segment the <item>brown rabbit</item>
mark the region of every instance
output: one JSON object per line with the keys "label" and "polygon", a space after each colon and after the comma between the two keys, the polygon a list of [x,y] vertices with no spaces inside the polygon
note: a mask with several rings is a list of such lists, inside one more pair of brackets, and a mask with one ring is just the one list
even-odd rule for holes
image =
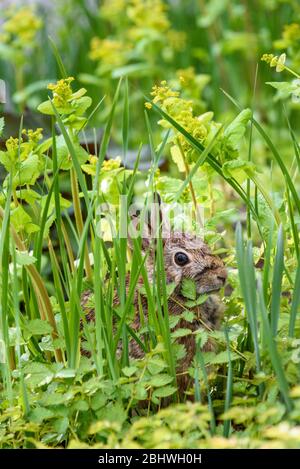
{"label": "brown rabbit", "polygon": [[[181,318],[173,330],[180,328],[188,328],[193,332],[201,328],[207,328],[211,330],[218,328],[223,314],[223,306],[215,292],[224,286],[227,275],[223,262],[219,257],[212,254],[208,246],[199,238],[191,234],[175,232],[171,232],[168,238],[163,239],[164,264],[167,283],[175,283],[175,288],[168,300],[168,315],[179,315],[184,311],[188,309],[194,312],[194,320],[189,322]],[[177,343],[183,344],[186,350],[186,355],[179,363],[177,369],[179,390],[182,394],[188,387],[190,379],[187,372],[195,354],[195,335],[191,334],[177,339]],[[207,299],[203,304],[190,308],[186,306],[187,299],[181,293],[183,279],[192,279],[195,283],[197,294],[209,294]],[[143,281],[140,277],[136,290],[134,301],[135,316],[131,326],[137,332],[140,328],[140,321],[138,295],[140,294],[140,302],[142,303],[144,316],[147,317],[148,302],[146,296],[138,292],[138,286],[143,285]],[[140,358],[145,354],[137,342],[131,339],[129,345],[129,353],[132,358]],[[91,292],[85,292],[82,297],[82,305],[86,312],[87,320],[94,320],[94,309],[86,310],[86,304]],[[146,264],[149,280],[152,279],[155,261],[151,249]],[[203,351],[209,351],[214,349],[214,345],[210,339],[204,346]],[[149,246],[149,240],[144,239],[142,247],[146,250]],[[118,305],[118,299],[116,295],[114,305]]]}

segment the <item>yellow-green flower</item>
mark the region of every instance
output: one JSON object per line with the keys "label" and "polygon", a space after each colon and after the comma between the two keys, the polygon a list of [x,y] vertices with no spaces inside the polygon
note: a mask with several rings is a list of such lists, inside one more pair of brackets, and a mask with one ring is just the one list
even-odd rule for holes
{"label": "yellow-green flower", "polygon": [[72,94],[73,92],[71,86],[71,82],[75,80],[74,79],[73,77],[67,77],[69,78],[59,80],[56,84],[51,83],[46,87],[53,92],[53,100],[54,104],[57,109],[64,108],[68,107],[69,100],[72,98]]}
{"label": "yellow-green flower", "polygon": [[167,32],[167,40],[168,46],[172,48],[175,51],[179,51],[183,50],[186,45],[186,40],[187,36],[185,32],[183,31],[179,31],[171,29]]}
{"label": "yellow-green flower", "polygon": [[126,0],[105,0],[101,2],[100,11],[100,15],[104,18],[108,20],[110,20],[112,16],[117,16],[122,14],[126,8],[128,1]]}
{"label": "yellow-green flower", "polygon": [[101,171],[108,172],[119,168],[121,164],[121,159],[119,156],[113,159],[105,160],[104,159],[101,169]]}
{"label": "yellow-green flower", "polygon": [[[18,151],[19,145],[19,139],[11,136],[11,137],[8,138],[5,143],[7,151],[12,155],[13,155]],[[21,140],[21,144],[23,142],[22,138]]]}
{"label": "yellow-green flower", "polygon": [[285,68],[285,66],[286,54],[281,54],[279,57],[272,54],[264,54],[261,59],[263,61],[264,61],[270,65],[270,67],[276,67],[276,71],[279,72],[283,71]]}
{"label": "yellow-green flower", "polygon": [[36,151],[40,141],[43,137],[43,128],[39,128],[35,130],[29,129],[22,129],[22,136],[20,139],[18,138],[11,137],[7,139],[5,144],[6,146],[7,153],[11,161],[16,161],[18,160],[23,161],[28,158],[28,156]]}
{"label": "yellow-green flower", "polygon": [[[208,136],[211,128],[212,113],[207,113],[202,116],[194,116],[193,101],[181,98],[179,92],[174,90],[169,87],[166,81],[162,81],[160,86],[154,86],[151,94],[153,97],[153,103],[158,103],[162,109],[186,130],[196,139],[199,141],[204,142]],[[182,134],[174,130],[174,136],[170,139],[176,144],[178,140],[187,158],[189,163],[191,163],[195,155],[194,149]],[[170,128],[171,126],[167,120],[162,119],[158,123],[163,127]]]}
{"label": "yellow-green flower", "polygon": [[102,63],[107,66],[112,67],[119,66],[123,65],[126,61],[126,55],[128,50],[128,46],[122,42],[117,40],[111,39],[101,39],[97,37],[93,37],[91,41],[90,46],[90,50],[89,57],[93,60]]}
{"label": "yellow-green flower", "polygon": [[160,86],[155,85],[152,89],[151,96],[153,96],[153,102],[156,103],[164,103],[167,98],[174,97],[178,97],[180,92],[172,90],[169,86],[168,86],[166,81],[165,80],[161,82]]}
{"label": "yellow-green flower", "polygon": [[33,9],[27,7],[23,7],[14,13],[12,11],[7,20],[3,25],[4,34],[2,38],[7,44],[15,46],[19,48],[23,49],[28,46],[33,44],[37,32],[42,26],[42,22],[40,18],[34,13]]}
{"label": "yellow-green flower", "polygon": [[158,31],[163,32],[169,29],[170,25],[166,12],[167,8],[164,2],[160,0],[131,0],[127,9],[128,16],[133,23],[140,28],[145,29],[153,29]]}
{"label": "yellow-green flower", "polygon": [[285,25],[282,34],[282,38],[274,42],[274,46],[278,49],[286,49],[290,47],[299,47],[300,37],[300,25],[297,23],[291,23],[293,24]]}

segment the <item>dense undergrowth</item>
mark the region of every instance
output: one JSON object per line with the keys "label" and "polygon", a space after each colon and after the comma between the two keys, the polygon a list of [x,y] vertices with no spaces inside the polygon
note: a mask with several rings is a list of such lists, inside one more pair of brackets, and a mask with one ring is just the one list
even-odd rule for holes
{"label": "dense undergrowth", "polygon": [[[256,10],[250,2],[179,2],[175,5],[160,1],[105,1],[94,11],[83,1],[59,1],[61,15],[56,39],[47,37],[48,26],[43,9],[15,8],[3,14],[0,39],[0,73],[6,84],[9,105],[4,106],[0,123],[2,138],[0,156],[0,291],[1,331],[0,444],[2,448],[40,447],[245,448],[300,447],[300,333],[299,310],[300,298],[299,225],[300,221],[299,74],[300,13],[298,2],[261,1]],[[168,300],[173,287],[165,281],[162,239],[158,238],[154,278],[150,276],[141,239],[129,240],[122,224],[129,222],[128,207],[133,202],[148,212],[154,192],[159,194],[166,209],[175,203],[188,207],[183,217],[171,216],[172,227],[178,230],[182,221],[203,237],[214,253],[221,255],[229,272],[226,286],[219,293],[226,308],[220,331],[203,327],[195,332],[197,349],[192,365],[185,371],[192,383],[182,396],[177,389],[176,364],[187,352],[176,340],[191,334],[190,329],[173,329],[179,318],[168,313]],[[206,295],[198,297],[193,282],[185,282],[184,293],[188,305],[182,315],[187,322],[194,321],[192,307],[206,300]],[[132,330],[133,298],[136,290],[147,297],[149,317],[145,319],[140,301],[141,330]],[[88,306],[95,309],[95,322],[87,323],[80,297],[87,288],[91,290]],[[134,339],[145,352],[142,359],[130,359],[129,342]],[[83,18],[72,41],[67,30],[79,13]],[[211,338],[218,345],[215,351],[205,352],[201,350]],[[80,355],[81,347],[89,351],[90,357]],[[121,340],[122,354],[116,353]],[[116,216],[108,217],[108,207]]]}

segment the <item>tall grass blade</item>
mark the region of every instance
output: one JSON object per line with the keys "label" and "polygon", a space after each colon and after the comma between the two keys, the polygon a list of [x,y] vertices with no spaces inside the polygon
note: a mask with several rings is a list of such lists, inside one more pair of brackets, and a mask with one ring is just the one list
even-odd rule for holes
{"label": "tall grass blade", "polygon": [[278,324],[280,309],[280,305],[282,285],[282,279],[284,267],[284,238],[283,229],[282,225],[280,225],[278,233],[276,253],[274,264],[273,278],[272,283],[272,287],[271,310],[270,309],[271,317],[271,329],[274,337],[277,333]]}
{"label": "tall grass blade", "polygon": [[283,367],[280,355],[277,349],[276,342],[271,330],[268,318],[268,314],[265,303],[261,279],[258,275],[258,296],[264,332],[264,336],[266,339],[272,365],[277,378],[278,384],[279,389],[283,398],[287,411],[290,412],[293,407],[292,402],[289,396],[289,388],[288,384]]}
{"label": "tall grass blade", "polygon": [[294,288],[292,302],[290,313],[289,328],[289,335],[290,337],[294,337],[295,329],[296,318],[298,311],[299,313],[300,297],[300,261],[298,261],[295,280],[294,284]]}
{"label": "tall grass blade", "polygon": [[[230,345],[229,337],[227,328],[226,325],[224,329],[226,340],[227,349],[228,357],[228,369],[226,385],[226,394],[224,406],[224,413],[228,411],[230,408],[233,392],[233,370],[231,358]],[[223,435],[225,438],[229,438],[231,424],[230,420],[225,420],[224,423]]]}

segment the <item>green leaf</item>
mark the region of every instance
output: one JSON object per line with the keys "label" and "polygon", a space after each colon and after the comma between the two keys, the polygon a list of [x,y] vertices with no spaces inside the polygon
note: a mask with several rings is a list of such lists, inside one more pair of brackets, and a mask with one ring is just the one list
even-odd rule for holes
{"label": "green leaf", "polygon": [[152,357],[149,361],[147,368],[152,375],[158,374],[159,373],[165,369],[167,365],[166,365],[165,361],[160,358]]}
{"label": "green leaf", "polygon": [[237,145],[245,133],[246,127],[248,123],[252,117],[252,113],[251,109],[246,109],[241,111],[235,119],[228,126],[224,132],[224,137],[226,138],[227,142],[232,148],[236,148]]}
{"label": "green leaf", "polygon": [[18,265],[30,265],[35,263],[36,262],[36,258],[28,253],[27,251],[16,251],[16,261]]}
{"label": "green leaf", "polygon": [[[211,359],[209,361],[210,364],[219,364],[228,363],[229,361],[228,350],[221,352]],[[236,360],[240,358],[238,354],[233,352],[231,352],[230,357],[231,361]]]}
{"label": "green leaf", "polygon": [[138,368],[134,366],[128,366],[123,368],[122,367],[122,372],[123,372],[125,376],[130,377],[134,375]]}
{"label": "green leaf", "polygon": [[209,295],[203,294],[201,295],[200,295],[194,300],[190,300],[185,302],[186,307],[191,308],[195,306],[198,306],[202,304],[207,300],[208,296]]}
{"label": "green leaf", "polygon": [[192,322],[194,319],[194,313],[192,311],[188,310],[187,310],[182,313],[182,315],[183,319],[187,321],[188,322]]}
{"label": "green leaf", "polygon": [[76,116],[80,116],[90,107],[92,103],[92,99],[90,97],[86,96],[76,99],[76,100],[74,104],[75,114]]}
{"label": "green leaf", "polygon": [[167,397],[173,394],[177,391],[177,388],[173,386],[164,386],[166,387],[162,387],[155,390],[152,395],[152,399],[154,402],[158,399],[156,398],[162,398]]}
{"label": "green leaf", "polygon": [[186,328],[180,328],[178,329],[172,333],[172,338],[175,338],[184,337],[191,334],[193,332],[190,329]]}
{"label": "green leaf", "polygon": [[54,426],[53,427],[56,432],[60,434],[64,434],[67,430],[69,426],[69,419],[66,417],[61,417],[54,422]]}
{"label": "green leaf", "polygon": [[16,192],[18,199],[25,200],[29,205],[33,205],[36,201],[41,199],[41,195],[35,191],[31,189],[26,189],[22,188],[22,189],[16,191]]}
{"label": "green leaf", "polygon": [[19,168],[13,179],[12,183],[14,188],[25,185],[33,185],[36,181],[40,174],[39,159],[38,155],[32,154],[21,163]]}
{"label": "green leaf", "polygon": [[295,81],[293,83],[285,82],[267,82],[266,84],[270,85],[271,86],[277,90],[277,93],[276,98],[279,99],[285,99],[291,95],[292,95],[298,98],[300,97],[300,84]]}
{"label": "green leaf", "polygon": [[255,164],[249,161],[245,161],[240,159],[236,159],[234,160],[225,162],[222,167],[223,171],[225,177],[230,178],[235,178],[241,185],[246,178],[255,173],[256,168]]}
{"label": "green leaf", "polygon": [[196,287],[195,282],[191,279],[183,279],[182,283],[181,294],[185,297],[189,299],[194,300],[196,299]]}
{"label": "green leaf", "polygon": [[55,374],[55,378],[63,379],[74,378],[76,375],[76,370],[69,368],[65,368],[59,371]]}
{"label": "green leaf", "polygon": [[[170,152],[171,150],[171,155],[174,162],[177,166],[179,171],[183,173],[185,173],[186,170],[182,155],[178,146],[175,145],[171,147]],[[178,186],[177,189],[178,191]]]}
{"label": "green leaf", "polygon": [[37,108],[38,111],[44,114],[49,115],[55,115],[55,114],[51,105],[51,103],[48,99],[47,101],[42,102]]}
{"label": "green leaf", "polygon": [[149,384],[154,387],[161,387],[166,385],[172,382],[173,381],[173,377],[172,377],[167,374],[160,374],[155,376],[150,379]]}
{"label": "green leaf", "polygon": [[5,168],[7,172],[11,172],[15,165],[15,161],[12,159],[8,153],[9,152],[0,151],[0,162]]}
{"label": "green leaf", "polygon": [[[63,170],[69,170],[73,165],[72,159],[67,145],[65,142],[64,137],[61,135],[56,138],[57,152],[58,163],[58,167]],[[78,141],[72,141],[73,147],[80,165],[83,165],[87,161],[89,156],[87,152],[81,146]]]}
{"label": "green leaf", "polygon": [[48,334],[52,332],[52,327],[48,322],[41,319],[32,319],[25,323],[24,327],[29,334],[32,335],[43,335]]}
{"label": "green leaf", "polygon": [[72,407],[72,409],[83,412],[87,411],[89,408],[89,406],[87,402],[86,401],[78,400]]}
{"label": "green leaf", "polygon": [[11,213],[11,221],[14,227],[17,232],[26,231],[27,233],[31,233],[37,231],[39,231],[39,226],[36,225],[32,223],[32,220],[29,214],[25,211],[21,205],[19,205],[19,206],[12,210]]}
{"label": "green leaf", "polygon": [[30,412],[29,417],[31,422],[32,421],[38,423],[42,423],[43,421],[51,418],[55,416],[55,413],[49,409],[46,409],[48,408],[38,406]]}

